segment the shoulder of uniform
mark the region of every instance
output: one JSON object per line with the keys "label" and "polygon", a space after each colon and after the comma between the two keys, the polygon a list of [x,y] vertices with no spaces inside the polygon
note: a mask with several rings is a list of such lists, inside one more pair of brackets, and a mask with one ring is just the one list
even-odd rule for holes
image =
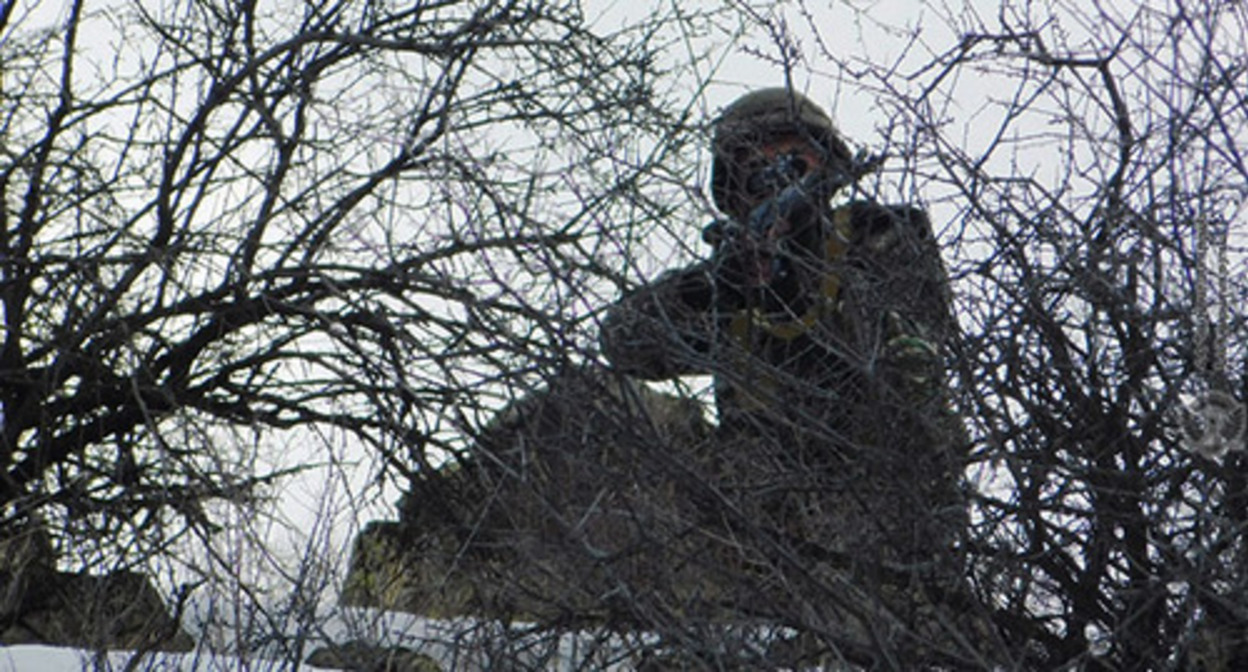
{"label": "shoulder of uniform", "polygon": [[886,204],[864,200],[851,202],[833,209],[833,221],[837,229],[854,241],[859,242],[870,240],[883,236],[892,237],[898,234],[912,236],[922,239],[931,235],[931,224],[925,210],[909,205]]}

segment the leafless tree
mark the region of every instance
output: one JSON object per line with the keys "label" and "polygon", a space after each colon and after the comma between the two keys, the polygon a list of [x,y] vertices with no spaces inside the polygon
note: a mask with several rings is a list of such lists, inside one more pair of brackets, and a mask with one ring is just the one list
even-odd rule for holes
{"label": "leafless tree", "polygon": [[[893,126],[886,131],[908,160],[912,187],[944,212],[945,238],[951,246],[964,338],[955,352],[965,415],[975,431],[975,526],[969,552],[982,596],[992,604],[1016,665],[1046,669],[1071,664],[1088,669],[1233,669],[1248,661],[1242,544],[1245,375],[1244,306],[1244,216],[1245,62],[1237,43],[1248,25],[1243,4],[1178,2],[1088,6],[1057,2],[1003,7],[992,17],[969,12],[946,17],[956,37],[920,68],[902,73],[847,59],[843,64],[881,97]],[[971,111],[977,133],[952,120],[954,107]]]}
{"label": "leafless tree", "polygon": [[[609,625],[589,660],[711,667],[850,662],[862,666],[1135,669],[1232,669],[1246,660],[1244,422],[1245,379],[1243,213],[1248,72],[1240,44],[1248,16],[1239,2],[1120,7],[1057,2],[1002,6],[993,14],[928,8],[950,40],[915,35],[904,64],[847,54],[819,23],[804,28],[740,2],[697,12],[676,7],[604,30],[579,3],[447,0],[401,7],[386,2],[242,3],[189,0],[94,7],[77,1],[49,20],[14,2],[0,9],[0,288],[4,325],[0,357],[0,514],[11,529],[43,518],[63,548],[99,547],[91,562],[145,563],[191,538],[209,541],[228,520],[219,511],[271,494],[329,452],[286,462],[265,454],[275,446],[350,445],[379,483],[405,491],[402,529],[382,534],[452,592],[433,600],[556,633]],[[846,588],[827,566],[855,564],[802,537],[806,528],[736,492],[717,477],[738,462],[764,466],[770,488],[813,493],[827,484],[792,464],[784,446],[721,446],[697,401],[670,399],[604,370],[595,346],[602,308],[659,269],[699,255],[697,233],[715,215],[703,194],[708,111],[699,92],[726,76],[702,45],[741,42],[793,83],[814,79],[872,100],[878,136],[851,140],[889,155],[882,172],[858,185],[858,195],[926,208],[952,275],[961,335],[950,347],[957,409],[970,433],[967,589],[918,587],[894,576]],[[535,654],[531,630],[481,660]],[[910,614],[894,613],[901,584],[924,594]],[[972,616],[943,630],[914,624],[949,611]]]}
{"label": "leafless tree", "polygon": [[674,209],[667,196],[693,183],[681,149],[689,103],[675,97],[656,55],[708,16],[658,15],[618,30],[595,30],[577,2],[287,3],[194,2],[71,4],[59,15],[20,3],[4,3],[0,158],[2,297],[0,496],[4,519],[16,527],[37,513],[66,548],[95,562],[143,562],[189,536],[208,539],[221,523],[218,504],[242,504],[281,488],[283,476],[329,458],[313,449],[292,462],[265,453],[322,441],[374,456],[375,478],[405,482],[463,449],[464,436],[556,360],[576,361],[593,337],[586,315],[612,293],[627,245],[607,235],[624,218],[636,228],[665,219]]}
{"label": "leafless tree", "polygon": [[620,252],[601,239],[604,215],[627,199],[637,222],[663,214],[658,206],[620,196],[680,175],[657,170],[657,142],[675,134],[681,123],[654,89],[646,27],[615,35],[594,34],[573,3],[443,2],[394,11],[383,4],[299,4],[296,8],[187,2],[152,8],[136,2],[101,11],[77,2],[42,33],[25,33],[21,6],[6,18],[4,107],[4,499],[10,511],[53,503],[86,514],[108,511],[141,528],[146,512],[173,510],[194,521],[200,498],[241,496],[265,474],[241,479],[210,458],[253,432],[316,425],[339,428],[408,471],[442,446],[447,426],[471,415],[492,379],[531,367],[516,356],[529,343],[553,353],[574,342],[575,327],[552,321],[577,270]]}

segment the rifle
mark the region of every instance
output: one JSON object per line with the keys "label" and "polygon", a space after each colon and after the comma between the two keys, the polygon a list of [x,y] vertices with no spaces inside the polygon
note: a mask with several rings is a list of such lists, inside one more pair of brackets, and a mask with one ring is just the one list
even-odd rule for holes
{"label": "rifle", "polygon": [[[870,156],[861,153],[846,166],[835,166],[794,180],[800,172],[793,157],[784,157],[748,178],[747,183],[751,190],[770,191],[783,186],[775,195],[754,208],[742,224],[733,220],[717,220],[703,229],[703,240],[713,245],[712,268],[725,271],[724,280],[735,286],[767,286],[788,276],[792,252],[788,250],[793,241],[799,241],[809,234],[811,227],[819,225],[822,212],[832,195],[878,169],[884,159],[883,155]],[[765,255],[769,268],[763,269],[760,265]],[[754,269],[742,268],[743,263],[753,263]]]}

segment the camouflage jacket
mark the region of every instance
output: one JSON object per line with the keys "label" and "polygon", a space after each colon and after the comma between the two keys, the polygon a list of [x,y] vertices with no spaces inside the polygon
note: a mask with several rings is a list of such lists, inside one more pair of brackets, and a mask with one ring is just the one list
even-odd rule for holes
{"label": "camouflage jacket", "polygon": [[759,497],[807,497],[800,506],[812,512],[799,536],[844,552],[861,553],[866,565],[883,560],[908,564],[944,554],[966,527],[960,481],[967,440],[960,420],[949,409],[943,350],[954,331],[947,279],[928,217],[918,209],[855,201],[822,215],[823,255],[794,266],[800,291],[784,310],[756,308],[716,278],[714,259],[668,273],[622,298],[604,317],[601,334],[603,353],[621,372],[650,380],[703,372],[714,375],[719,422],[712,457],[722,488]]}
{"label": "camouflage jacket", "polygon": [[749,431],[796,433],[821,443],[887,442],[905,426],[909,440],[949,441],[927,425],[945,423],[939,416],[948,415],[942,350],[954,331],[947,279],[928,217],[919,209],[858,201],[832,210],[823,217],[824,258],[810,260],[799,267],[800,300],[781,310],[763,311],[716,283],[712,260],[669,272],[621,299],[604,318],[601,335],[603,353],[618,370],[648,380],[697,373],[714,374],[721,425]]}

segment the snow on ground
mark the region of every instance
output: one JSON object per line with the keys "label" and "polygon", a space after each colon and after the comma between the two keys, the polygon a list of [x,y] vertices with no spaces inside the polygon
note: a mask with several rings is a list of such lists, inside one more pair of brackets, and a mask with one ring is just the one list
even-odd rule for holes
{"label": "snow on ground", "polygon": [[[545,669],[555,671],[582,669],[620,670],[632,668],[630,652],[655,641],[653,637],[640,633],[634,636],[586,631],[556,637],[521,624],[507,627],[471,619],[436,620],[405,614],[353,608],[322,615],[307,631],[270,638],[267,648],[245,657],[201,650],[185,653],[154,652],[136,659],[135,651],[92,652],[80,649],[31,644],[0,647],[0,672],[77,672],[83,669],[104,672],[265,672],[296,670],[311,672],[338,668],[316,667],[302,661],[329,642],[340,645],[359,640],[382,648],[399,647],[431,657],[445,670],[489,670],[505,663],[518,663],[524,669]],[[201,644],[209,638],[202,633],[194,633]],[[281,654],[281,648],[296,653]]]}
{"label": "snow on ground", "polygon": [[[133,661],[134,652],[110,652],[103,656],[82,650],[41,645],[18,645],[0,648],[0,672],[78,672],[82,670],[120,671],[131,669],[139,672],[262,672],[294,669],[288,662],[259,659],[243,660],[238,658],[193,652],[185,654],[154,654],[138,661]],[[310,672],[325,669],[304,665],[298,669]]]}

